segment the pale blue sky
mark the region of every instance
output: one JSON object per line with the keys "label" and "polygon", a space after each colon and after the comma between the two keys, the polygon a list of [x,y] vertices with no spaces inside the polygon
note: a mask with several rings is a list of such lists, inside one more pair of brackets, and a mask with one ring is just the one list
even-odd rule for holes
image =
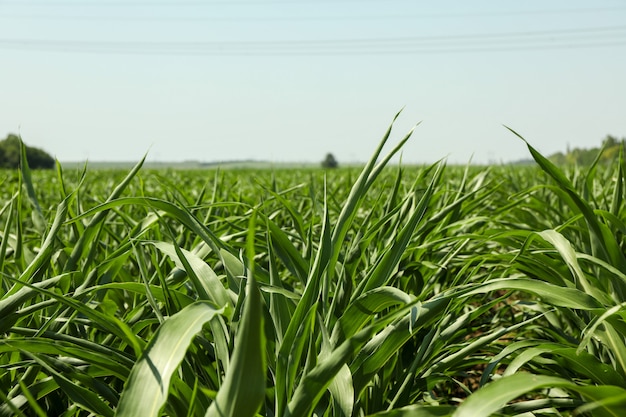
{"label": "pale blue sky", "polygon": [[258,159],[271,161],[318,162],[330,151],[341,162],[366,161],[396,112],[405,107],[393,133],[396,141],[415,123],[422,122],[404,151],[404,161],[422,163],[446,157],[452,163],[466,163],[473,153],[474,162],[505,162],[529,157],[522,143],[501,125],[509,125],[547,155],[571,147],[597,147],[606,133],[626,138],[626,2],[620,0],[469,1],[348,0],[146,1],[85,0],[81,1],[0,0],[0,136],[19,131],[27,144],[43,148],[62,161],[91,160],[137,161],[147,150],[151,161]]}

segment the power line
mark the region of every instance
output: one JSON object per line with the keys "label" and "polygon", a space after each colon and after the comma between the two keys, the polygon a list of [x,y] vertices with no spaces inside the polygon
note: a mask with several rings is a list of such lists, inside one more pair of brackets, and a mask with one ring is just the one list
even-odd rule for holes
{"label": "power line", "polygon": [[[139,6],[158,7],[182,7],[213,6],[217,5],[222,6],[257,5],[279,4],[300,5],[313,5],[321,3],[360,3],[369,2],[373,3],[380,2],[380,0],[279,0],[231,0],[195,1],[191,0],[181,1],[122,1],[118,0],[100,2],[79,0],[75,1],[39,1],[17,0],[2,0],[0,5],[17,6],[55,7],[76,6],[99,7],[118,6],[133,7]],[[412,0],[386,0],[386,2],[392,1],[399,2],[409,2]]]}
{"label": "power line", "polygon": [[113,20],[122,21],[153,21],[157,22],[168,21],[201,21],[205,22],[236,21],[270,22],[281,21],[335,21],[398,20],[436,19],[471,17],[475,18],[484,17],[531,16],[537,15],[597,13],[624,11],[626,7],[596,7],[565,9],[529,10],[482,12],[425,13],[419,14],[412,13],[402,14],[362,15],[294,16],[245,17],[241,16],[222,17],[212,16],[169,16],[165,17],[149,16],[109,15],[65,15],[51,14],[9,15],[5,14],[0,15],[0,19],[45,20],[45,19],[109,21]]}
{"label": "power line", "polygon": [[151,41],[88,41],[25,39],[0,39],[0,49],[8,50],[106,54],[168,55],[189,55],[193,56],[214,55],[246,56],[251,55],[341,55],[394,54],[519,50],[562,49],[616,46],[626,45],[626,26],[608,26],[602,27],[520,32],[490,33],[477,33],[473,34],[392,38],[334,39],[310,40],[232,41],[181,41],[177,42]]}
{"label": "power line", "polygon": [[525,38],[542,37],[551,39],[557,36],[575,36],[580,35],[589,36],[626,35],[626,25],[574,28],[551,30],[522,31],[491,33],[472,33],[449,35],[403,37],[374,38],[338,39],[298,40],[239,41],[215,41],[165,42],[161,41],[153,42],[141,41],[137,42],[129,41],[82,41],[52,40],[33,40],[33,42],[50,43],[102,44],[135,45],[143,46],[148,45],[171,44],[176,46],[185,45],[220,45],[231,46],[254,45],[294,46],[319,45],[346,45],[380,43],[427,42],[436,41],[464,41],[472,39],[482,40],[512,38]]}
{"label": "power line", "polygon": [[0,49],[8,50],[49,52],[58,53],[108,55],[167,56],[320,56],[389,55],[411,55],[449,53],[484,52],[505,52],[551,50],[582,49],[626,46],[626,39],[612,41],[556,42],[548,44],[486,45],[447,45],[436,47],[428,46],[396,46],[361,49],[302,49],[275,49],[269,50],[261,48],[236,49],[220,48],[174,48],[163,45],[157,48],[150,48],[138,49],[130,47],[120,47],[116,45],[93,45],[52,44],[29,42],[17,42],[0,40]]}

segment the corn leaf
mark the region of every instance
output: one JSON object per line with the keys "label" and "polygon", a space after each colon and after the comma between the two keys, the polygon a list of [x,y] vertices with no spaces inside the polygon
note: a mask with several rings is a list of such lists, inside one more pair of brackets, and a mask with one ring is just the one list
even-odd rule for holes
{"label": "corn leaf", "polygon": [[169,317],[159,328],[146,347],[142,355],[133,367],[123,390],[115,416],[120,417],[143,416],[147,417],[158,416],[168,397],[171,378],[178,367],[196,334],[202,329],[203,325],[217,315],[221,314],[221,310],[217,310],[206,303],[198,302],[188,306],[173,316]]}
{"label": "corn leaf", "polygon": [[214,401],[206,412],[205,417],[254,417],[261,406],[265,395],[265,376],[266,372],[265,345],[265,337],[263,333],[263,316],[260,293],[254,277],[249,277],[243,315],[235,340],[235,346],[227,373]]}

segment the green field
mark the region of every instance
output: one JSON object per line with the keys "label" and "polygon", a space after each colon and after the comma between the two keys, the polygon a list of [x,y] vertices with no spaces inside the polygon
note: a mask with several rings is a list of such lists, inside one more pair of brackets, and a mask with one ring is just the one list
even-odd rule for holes
{"label": "green field", "polygon": [[612,164],[557,168],[529,146],[534,166],[456,167],[439,162],[430,166],[406,167],[386,164],[403,143],[385,145],[385,137],[367,165],[357,168],[153,170],[138,165],[130,171],[57,167],[57,171],[0,171],[0,416],[327,416],[621,416],[626,408],[626,224],[624,160],[621,154]]}

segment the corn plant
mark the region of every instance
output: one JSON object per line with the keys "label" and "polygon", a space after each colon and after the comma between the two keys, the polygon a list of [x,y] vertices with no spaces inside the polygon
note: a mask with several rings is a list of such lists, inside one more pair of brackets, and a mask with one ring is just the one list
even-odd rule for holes
{"label": "corn plant", "polygon": [[19,171],[2,173],[0,267],[0,415],[121,416],[444,416],[533,415],[618,415],[625,403],[624,288],[624,182],[623,157],[611,169],[595,165],[566,175],[528,145],[537,167],[450,167],[443,161],[424,167],[388,166],[412,132],[385,153],[391,126],[363,168],[268,170],[144,171],[141,160],[130,172],[80,170],[67,173],[59,163],[54,174],[30,170],[24,157]]}

